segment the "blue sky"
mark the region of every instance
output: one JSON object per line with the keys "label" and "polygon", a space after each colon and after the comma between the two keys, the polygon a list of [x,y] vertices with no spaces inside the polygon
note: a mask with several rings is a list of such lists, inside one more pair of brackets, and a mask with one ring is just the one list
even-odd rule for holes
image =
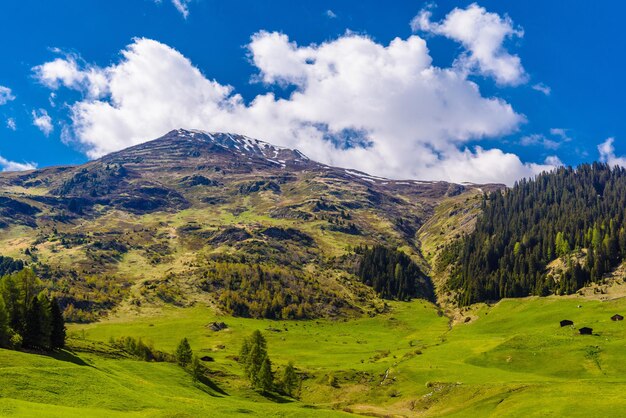
{"label": "blue sky", "polygon": [[[81,163],[106,152],[146,140],[177,123],[189,128],[237,131],[286,146],[297,147],[323,161],[391,177],[439,178],[457,181],[512,181],[559,163],[574,164],[601,159],[622,165],[626,132],[623,122],[626,82],[623,76],[625,35],[619,30],[626,3],[614,1],[597,4],[575,0],[545,2],[461,1],[396,1],[392,8],[379,1],[178,1],[163,0],[103,1],[38,1],[0,2],[0,44],[3,56],[0,74],[0,138],[0,166],[6,169]],[[456,9],[462,12],[475,10],[474,32],[491,23],[511,28],[494,54],[479,57],[485,46],[476,42],[470,45],[465,32],[446,19]],[[347,67],[339,80],[320,82],[319,68],[303,72],[304,65],[334,59],[339,67],[351,63],[342,59],[356,50],[363,66]],[[423,66],[463,74],[455,81],[441,74],[435,91],[421,85],[429,79],[411,81],[407,68],[421,71]],[[164,72],[147,76],[145,90],[127,92],[142,78],[140,62],[151,60],[148,69],[168,60],[159,56],[171,57],[172,65]],[[332,148],[355,133],[374,146],[337,152]],[[519,71],[512,74],[489,68],[503,58],[519,57]],[[340,82],[368,80],[335,98],[327,91]],[[144,113],[169,115],[182,107],[186,113],[199,114],[152,121]],[[74,65],[71,78],[58,67],[40,67],[57,60]],[[143,93],[154,109],[128,105]],[[381,120],[370,124],[369,103],[380,111]],[[252,100],[274,94],[267,105],[251,106]],[[396,36],[405,43],[395,52],[387,49]],[[170,90],[154,95],[153,91],[175,85],[185,94]],[[409,24],[425,10],[426,24]],[[381,60],[394,60],[404,53],[397,63],[375,68]],[[365,103],[352,107],[361,92]],[[338,42],[356,37],[369,42]],[[425,41],[425,50],[419,42],[407,42],[412,37]],[[464,107],[450,109],[459,97]],[[478,96],[470,97],[473,84],[478,88]],[[405,88],[405,95],[385,93]],[[339,106],[328,115],[328,103]],[[287,54],[275,52],[292,45]],[[405,58],[420,61],[405,65]],[[300,91],[299,102],[290,99]],[[351,92],[356,96],[340,102]],[[290,58],[304,61],[290,64]]]}

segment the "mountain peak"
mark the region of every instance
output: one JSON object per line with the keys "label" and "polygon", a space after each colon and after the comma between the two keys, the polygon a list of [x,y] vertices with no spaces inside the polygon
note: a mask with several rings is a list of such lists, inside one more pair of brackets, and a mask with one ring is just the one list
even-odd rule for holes
{"label": "mountain peak", "polygon": [[176,136],[204,142],[209,142],[243,155],[251,155],[267,159],[274,162],[282,163],[286,160],[299,160],[306,161],[310,159],[299,151],[275,145],[253,138],[243,135],[231,133],[219,132],[210,132],[192,129],[182,129],[182,128],[170,132],[165,136]]}

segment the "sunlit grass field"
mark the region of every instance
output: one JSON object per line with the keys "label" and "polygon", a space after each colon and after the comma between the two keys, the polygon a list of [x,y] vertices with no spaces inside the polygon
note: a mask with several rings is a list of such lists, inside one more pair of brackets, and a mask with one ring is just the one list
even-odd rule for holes
{"label": "sunlit grass field", "polygon": [[[337,416],[354,413],[388,416],[623,416],[626,410],[626,322],[609,320],[613,314],[626,312],[626,300],[598,301],[575,297],[504,300],[492,306],[478,305],[469,309],[470,322],[452,326],[434,305],[421,301],[391,303],[389,312],[375,317],[347,320],[276,321],[218,317],[210,307],[148,309],[138,314],[125,313],[94,324],[69,326],[71,353],[63,353],[54,357],[0,350],[0,414],[10,416],[148,416],[152,417],[235,416]],[[281,397],[264,397],[248,388],[236,359],[241,343],[254,329],[262,330],[268,341],[268,349],[278,375],[285,364],[292,360],[303,378],[299,401]],[[191,381],[191,376],[174,364],[145,362],[116,356],[108,341],[123,336],[135,336],[153,344],[156,349],[172,352],[181,338],[187,337],[196,353],[213,357],[216,361],[207,363],[215,388]],[[228,329],[216,333],[206,326],[216,320],[227,322]],[[578,335],[578,327],[593,327],[594,336]],[[560,319],[572,319],[576,326],[560,328]],[[331,375],[338,384],[330,385]]]}

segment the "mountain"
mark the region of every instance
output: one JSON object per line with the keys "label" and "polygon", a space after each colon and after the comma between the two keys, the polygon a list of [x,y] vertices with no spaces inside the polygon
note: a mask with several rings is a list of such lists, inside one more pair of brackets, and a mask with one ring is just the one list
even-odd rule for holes
{"label": "mountain", "polygon": [[[441,182],[391,180],[315,162],[299,152],[240,135],[179,129],[153,140],[81,165],[0,174],[0,253],[34,267],[55,296],[59,297],[70,320],[89,320],[110,309],[134,309],[141,305],[169,303],[185,305],[200,301],[213,304],[226,313],[244,316],[279,318],[354,315],[383,311],[385,305],[379,296],[394,297],[393,286],[415,283],[416,291],[400,291],[396,297],[432,297],[430,263],[446,242],[454,240],[465,224],[470,230],[479,211],[482,193],[504,187],[500,185],[463,185]],[[400,282],[380,283],[381,272],[396,268],[398,247],[410,258],[410,266],[403,261]],[[369,253],[364,246],[385,246],[367,272],[362,267]],[[378,295],[369,287],[375,279]],[[446,219],[444,228],[434,219]],[[456,219],[463,219],[457,231]],[[428,250],[423,253],[422,238]]]}

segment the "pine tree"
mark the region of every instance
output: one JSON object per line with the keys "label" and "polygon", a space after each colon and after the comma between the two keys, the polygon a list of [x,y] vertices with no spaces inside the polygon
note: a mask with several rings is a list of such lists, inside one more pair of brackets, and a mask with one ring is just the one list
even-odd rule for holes
{"label": "pine tree", "polygon": [[180,341],[177,347],[175,355],[177,363],[183,367],[186,367],[192,360],[193,352],[186,337]]}
{"label": "pine tree", "polygon": [[260,369],[262,365],[263,361],[268,355],[263,351],[259,345],[252,344],[249,353],[245,366],[244,366],[246,374],[253,386],[258,387],[259,383],[259,377]]}
{"label": "pine tree", "polygon": [[33,297],[31,302],[26,311],[24,332],[23,337],[23,346],[31,348],[42,348],[42,323],[43,313],[37,297]]}
{"label": "pine tree", "polygon": [[249,353],[250,348],[250,344],[248,338],[244,338],[244,340],[241,347],[239,355],[239,362],[245,364],[247,358]]}
{"label": "pine tree", "polygon": [[261,378],[261,370],[266,359],[270,361],[267,352],[267,342],[259,330],[255,330],[249,338],[244,340],[240,353],[240,362],[243,366],[245,374],[254,388],[262,388]]}
{"label": "pine tree", "polygon": [[39,338],[39,343],[41,348],[45,348],[47,349],[51,348],[52,320],[51,310],[51,306],[50,302],[48,298],[44,293],[40,293],[37,299],[39,304],[40,316],[41,332]]}
{"label": "pine tree", "polygon": [[291,361],[285,368],[283,373],[282,380],[282,385],[283,389],[288,395],[293,396],[299,385],[299,378],[296,373]]}
{"label": "pine tree", "polygon": [[57,299],[53,298],[50,303],[51,307],[51,329],[50,342],[51,348],[56,349],[64,348],[65,345],[66,333],[64,318]]}
{"label": "pine tree", "polygon": [[200,360],[197,355],[194,355],[192,360],[191,363],[191,374],[194,382],[196,382],[200,380],[204,375],[204,368],[200,361]]}
{"label": "pine tree", "polygon": [[271,369],[271,362],[268,356],[265,356],[262,362],[258,375],[256,386],[264,392],[272,391],[273,386],[273,373]]}

